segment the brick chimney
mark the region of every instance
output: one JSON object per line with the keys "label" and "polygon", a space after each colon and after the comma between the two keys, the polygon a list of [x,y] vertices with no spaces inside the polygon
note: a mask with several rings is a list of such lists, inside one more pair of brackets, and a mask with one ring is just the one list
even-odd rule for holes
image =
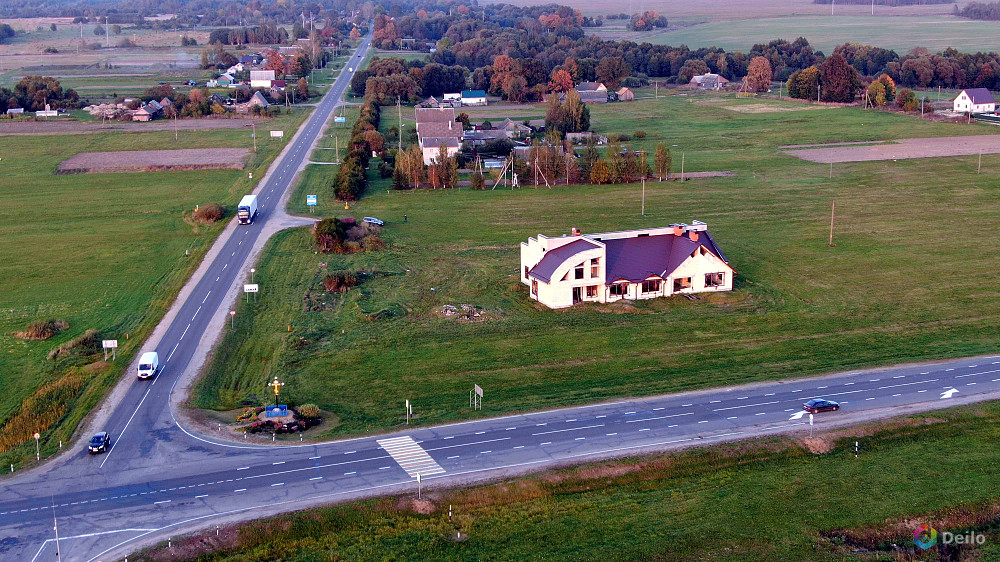
{"label": "brick chimney", "polygon": [[693,230],[689,230],[688,233],[691,240],[691,241],[696,242],[698,241],[699,235],[697,231]]}
{"label": "brick chimney", "polygon": [[577,236],[581,235],[581,232],[579,228],[573,227],[571,229],[571,233],[573,236]]}

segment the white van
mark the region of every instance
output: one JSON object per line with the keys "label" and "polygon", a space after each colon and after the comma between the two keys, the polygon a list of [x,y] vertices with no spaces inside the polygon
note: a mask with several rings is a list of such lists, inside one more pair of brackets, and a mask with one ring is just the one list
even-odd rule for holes
{"label": "white van", "polygon": [[155,375],[159,368],[158,352],[146,352],[141,355],[138,367],[138,378],[145,379]]}

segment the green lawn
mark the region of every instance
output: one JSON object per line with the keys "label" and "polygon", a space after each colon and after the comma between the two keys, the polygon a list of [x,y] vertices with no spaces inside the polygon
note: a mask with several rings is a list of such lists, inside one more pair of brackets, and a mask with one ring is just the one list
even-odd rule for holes
{"label": "green lawn", "polygon": [[[954,241],[974,239],[976,249],[1000,243],[1000,214],[992,204],[1000,179],[1000,156],[984,156],[984,174],[975,175],[976,157],[835,165],[832,181],[827,166],[808,163],[777,152],[779,145],[991,133],[990,127],[926,122],[902,115],[848,108],[741,114],[726,107],[793,109],[809,106],[761,99],[672,96],[653,101],[592,107],[594,129],[601,132],[645,130],[647,151],[661,141],[672,148],[676,173],[684,156],[686,171],[733,170],[738,177],[646,184],[646,217],[640,216],[640,185],[585,186],[476,192],[468,190],[386,192],[389,180],[377,180],[373,159],[369,193],[348,211],[334,200],[327,184],[305,183],[292,197],[292,211],[304,212],[305,193],[319,195],[318,216],[376,216],[388,222],[383,234],[390,248],[370,254],[314,255],[307,229],[282,233],[272,241],[259,266],[261,300],[236,317],[241,326],[228,334],[194,397],[198,406],[223,410],[260,391],[274,374],[284,378],[291,402],[314,402],[342,418],[342,424],[324,437],[399,427],[396,404],[410,398],[420,425],[627,396],[784,378],[877,364],[995,352],[1000,306],[991,260],[961,244],[941,243],[963,230]],[[592,232],[655,226],[704,219],[738,273],[735,291],[698,300],[670,299],[552,311],[534,305],[518,280],[518,243],[538,234],[557,235],[576,227]],[[322,276],[333,270],[363,271],[361,286],[344,295],[326,295],[321,288]],[[440,316],[444,304],[480,306],[486,319],[472,323]],[[490,395],[481,413],[466,410],[468,390],[476,382]],[[836,247],[827,247],[831,199],[838,203]]]}
{"label": "green lawn", "polygon": [[713,46],[746,52],[756,43],[766,43],[774,39],[781,38],[791,41],[800,36],[805,37],[815,49],[831,55],[835,46],[850,41],[854,41],[895,50],[901,55],[915,47],[927,47],[932,53],[951,47],[968,52],[982,51],[987,52],[996,51],[998,47],[994,22],[973,20],[945,15],[932,15],[916,17],[826,16],[814,15],[708,23],[665,32],[642,38],[646,42],[678,46],[683,44],[693,49]]}
{"label": "green lawn", "polygon": [[[237,562],[277,558],[289,562],[320,560],[384,560],[389,552],[394,560],[669,560],[758,561],[791,560],[996,560],[1000,555],[994,505],[1000,489],[994,470],[1000,458],[995,446],[1000,405],[988,403],[821,435],[817,439],[834,445],[828,453],[813,455],[791,438],[764,439],[673,454],[591,464],[468,489],[426,490],[419,514],[415,494],[362,501],[275,517],[224,530],[221,539],[211,532],[173,540],[173,551],[164,544],[137,554],[136,560],[195,560]],[[945,553],[941,546],[922,552],[913,545],[913,529],[926,521],[940,533],[975,531],[986,535],[986,545]],[[861,456],[854,458],[854,440],[861,441]]]}
{"label": "green lawn", "polygon": [[[237,200],[253,188],[247,172],[253,171],[258,179],[284,143],[263,142],[244,170],[172,171],[125,174],[55,175],[56,167],[61,161],[79,152],[185,148],[252,147],[252,138],[243,130],[183,131],[177,143],[171,131],[53,136],[11,136],[0,139],[2,175],[0,179],[0,234],[0,370],[0,421],[7,423],[22,407],[22,402],[40,388],[75,373],[84,377],[82,389],[68,403],[56,426],[42,432],[43,456],[55,449],[57,440],[67,440],[81,417],[100,400],[169,305],[174,296],[222,228],[221,224],[212,227],[198,226],[186,219],[195,206],[217,201],[228,206],[230,218]],[[105,339],[119,339],[118,360],[114,365],[93,364],[93,358],[45,359],[50,350],[90,329],[99,330]],[[11,336],[32,320],[58,317],[69,322],[69,330],[46,341],[25,341]],[[298,110],[269,122],[268,128],[285,130],[285,140],[290,138],[309,110]],[[2,463],[19,463],[28,451],[25,447],[0,453]]]}

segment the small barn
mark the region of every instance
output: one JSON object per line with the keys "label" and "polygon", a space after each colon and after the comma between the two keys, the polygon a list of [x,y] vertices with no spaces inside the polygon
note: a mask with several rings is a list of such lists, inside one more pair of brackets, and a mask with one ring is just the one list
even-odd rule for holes
{"label": "small barn", "polygon": [[991,113],[996,111],[997,102],[987,88],[974,88],[962,90],[953,102],[953,108],[955,112],[972,113]]}
{"label": "small barn", "polygon": [[635,97],[634,92],[630,89],[626,87],[621,87],[617,92],[619,102],[620,101],[627,102],[634,101]]}

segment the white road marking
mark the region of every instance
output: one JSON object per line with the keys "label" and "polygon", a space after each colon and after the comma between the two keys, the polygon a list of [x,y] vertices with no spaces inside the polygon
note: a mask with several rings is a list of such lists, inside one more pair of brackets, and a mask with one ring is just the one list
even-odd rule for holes
{"label": "white road marking", "polygon": [[167,503],[169,503],[173,500],[163,500],[161,501],[153,502],[154,504],[155,505]]}
{"label": "white road marking", "polygon": [[708,423],[708,420],[703,420],[698,422],[700,424],[704,423]]}
{"label": "white road marking", "polygon": [[378,444],[413,478],[418,474],[424,476],[446,472],[428,453],[409,436],[377,440]]}
{"label": "white road marking", "polygon": [[619,434],[616,432],[612,433],[607,433],[606,436],[614,436]]}
{"label": "white road marking", "polygon": [[322,475],[317,477],[315,477],[308,479],[311,481],[313,481],[323,479]]}
{"label": "white road marking", "polygon": [[285,464],[286,461],[280,461],[276,462],[273,462],[272,465],[280,465]]}
{"label": "white road marking", "polygon": [[207,300],[207,299],[211,293],[211,289],[206,295],[204,299],[203,300],[202,304],[204,304]]}
{"label": "white road marking", "polygon": [[322,458],[319,456],[315,456],[313,457],[309,457],[309,460],[316,460]]}
{"label": "white road marking", "polygon": [[356,471],[350,471],[352,472],[347,472],[343,474],[346,476],[357,474],[356,473]]}
{"label": "white road marking", "polygon": [[102,462],[99,468],[103,468],[104,465],[111,456],[117,444],[120,440],[132,420],[141,407],[152,388],[151,386],[144,395],[137,407],[126,423],[118,437],[112,445],[112,446]]}
{"label": "white road marking", "polygon": [[251,467],[241,467],[236,469],[237,471],[246,470],[250,468]]}
{"label": "white road marking", "polygon": [[185,335],[190,327],[190,322],[186,327],[184,331],[180,337],[179,340],[182,340]]}
{"label": "white road marking", "polygon": [[513,449],[520,449],[525,447],[522,445],[518,446],[513,447]]}
{"label": "white road marking", "polygon": [[202,494],[204,495],[199,495],[195,496],[195,499],[198,499],[203,498],[209,496],[206,494]]}
{"label": "white road marking", "polygon": [[243,489],[237,489],[233,492],[244,492],[248,489],[245,488],[241,488]]}
{"label": "white road marking", "polygon": [[583,426],[574,428],[570,428],[559,430],[554,430],[545,432],[535,433],[531,434],[534,436],[548,434],[563,432],[573,431],[592,428],[598,427],[602,427],[606,424],[595,424],[597,425]]}
{"label": "white road marking", "polygon": [[173,348],[170,353],[169,353],[165,362],[169,362],[172,357],[173,354],[176,350],[179,344],[179,341]]}
{"label": "white road marking", "polygon": [[664,419],[689,415],[693,415],[695,412],[687,412],[685,413],[677,414],[661,416],[657,417],[646,418],[633,420],[626,420],[625,423],[634,423]]}
{"label": "white road marking", "polygon": [[281,486],[285,484],[283,482],[281,483],[277,483],[271,484],[271,487]]}
{"label": "white road marking", "polygon": [[192,321],[196,318],[202,307],[200,305],[192,317]]}
{"label": "white road marking", "polygon": [[543,442],[538,445],[541,446],[549,445],[552,443],[550,442]]}

